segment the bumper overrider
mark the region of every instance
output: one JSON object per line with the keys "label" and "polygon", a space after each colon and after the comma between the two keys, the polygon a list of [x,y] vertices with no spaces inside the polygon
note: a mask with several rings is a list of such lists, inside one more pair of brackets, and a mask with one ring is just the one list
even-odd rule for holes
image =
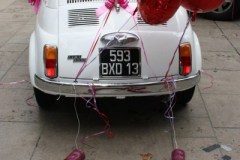
{"label": "bumper overrider", "polygon": [[[162,80],[153,82],[139,83],[120,83],[114,84],[110,83],[106,84],[94,83],[95,84],[77,83],[67,83],[51,81],[46,79],[41,78],[36,75],[35,76],[35,83],[36,87],[44,92],[51,94],[59,95],[63,95],[71,97],[75,96],[76,94],[80,96],[87,97],[91,97],[92,95],[91,91],[93,86],[94,86],[94,90],[96,91],[96,96],[99,97],[120,97],[137,96],[141,96],[162,95],[169,94],[169,89],[167,89],[166,85],[166,81]],[[200,72],[192,76],[179,79],[175,79],[173,80],[176,87],[175,90],[176,92],[185,90],[191,88],[197,84],[199,82],[200,78]]]}

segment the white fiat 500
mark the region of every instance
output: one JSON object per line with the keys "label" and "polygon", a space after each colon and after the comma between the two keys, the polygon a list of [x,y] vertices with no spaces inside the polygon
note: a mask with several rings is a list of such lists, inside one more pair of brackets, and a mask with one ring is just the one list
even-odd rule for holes
{"label": "white fiat 500", "polygon": [[[194,89],[200,78],[201,64],[201,52],[199,42],[197,37],[190,25],[186,28],[188,21],[188,16],[186,10],[180,7],[173,17],[163,24],[155,25],[150,25],[145,23],[138,12],[133,16],[116,2],[115,7],[111,10],[106,11],[100,16],[96,16],[96,10],[104,4],[105,0],[44,0],[41,4],[37,16],[37,20],[35,30],[32,34],[30,42],[29,59],[29,65],[31,82],[34,88],[36,99],[40,107],[47,108],[53,105],[59,95],[70,97],[80,96],[85,97],[110,97],[123,98],[133,96],[154,96],[167,95],[174,91],[176,94],[177,103],[184,104],[188,103],[191,99],[194,93]],[[136,8],[137,4],[136,0],[130,0],[129,7]]]}

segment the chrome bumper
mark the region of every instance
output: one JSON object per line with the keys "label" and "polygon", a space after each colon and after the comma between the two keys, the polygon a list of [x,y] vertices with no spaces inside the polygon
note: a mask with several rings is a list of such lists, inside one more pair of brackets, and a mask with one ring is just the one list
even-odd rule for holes
{"label": "chrome bumper", "polygon": [[[165,86],[166,83],[162,80],[162,81],[149,82],[145,83],[131,83],[127,84],[123,83],[119,84],[104,84],[94,83],[94,85],[96,92],[96,96],[99,97],[117,97],[140,96],[162,95],[170,93],[169,92],[169,91]],[[39,77],[35,75],[35,86],[44,92],[51,94],[58,95],[62,95],[72,97],[76,95],[76,94],[80,96],[88,97],[92,96],[91,92],[91,88],[90,90],[92,84],[74,83],[63,83],[52,81],[47,80]],[[185,78],[179,79],[175,79],[174,81],[176,85],[176,92],[185,90],[191,88],[197,84],[199,82],[200,78],[200,71],[199,73],[193,76]]]}

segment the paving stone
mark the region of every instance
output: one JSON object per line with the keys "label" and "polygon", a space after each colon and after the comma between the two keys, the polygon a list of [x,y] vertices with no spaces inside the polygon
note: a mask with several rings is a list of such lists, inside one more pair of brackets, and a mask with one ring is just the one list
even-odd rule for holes
{"label": "paving stone", "polygon": [[29,44],[30,40],[30,34],[22,33],[17,33],[19,34],[15,34],[14,37],[13,35],[11,39],[9,39],[8,43],[12,43],[23,44]]}
{"label": "paving stone", "polygon": [[232,30],[236,29],[240,29],[240,28],[234,21],[230,22],[232,21],[216,21],[216,24],[222,29],[232,29]]}
{"label": "paving stone", "polygon": [[1,159],[8,160],[28,160],[30,159],[36,145],[41,132],[41,130],[42,126],[40,124],[30,123],[18,123],[0,122],[0,126],[1,130],[0,135],[0,151]]}
{"label": "paving stone", "polygon": [[199,84],[200,90],[201,93],[216,94],[226,94],[224,95],[240,94],[240,90],[239,89],[240,85],[239,81],[240,73],[239,71],[231,71],[213,70],[205,70],[203,73]]}
{"label": "paving stone", "polygon": [[203,94],[203,96],[209,115],[212,123],[214,127],[240,127],[240,110],[239,106],[240,102],[239,95],[227,95],[223,93],[221,94]]}
{"label": "paving stone", "polygon": [[20,66],[27,66],[28,67],[29,53],[29,49],[26,49],[23,53],[18,59],[15,64],[15,65]]}
{"label": "paving stone", "polygon": [[33,25],[24,25],[22,29],[18,30],[19,31],[6,42],[9,43],[5,45],[9,45],[10,43],[10,45],[17,44],[17,45],[22,44],[27,44],[27,45],[29,44],[31,35],[33,31],[34,27]]}
{"label": "paving stone", "polygon": [[33,31],[35,27],[35,24],[27,24],[23,26],[18,32],[19,33],[24,33],[30,35]]}
{"label": "paving stone", "polygon": [[2,78],[6,72],[7,71],[0,71],[0,79],[2,79]]}
{"label": "paving stone", "polygon": [[239,55],[235,52],[209,52],[205,51],[207,52],[202,52],[203,65],[203,69],[210,70],[208,69],[215,70],[232,70],[232,71],[236,70],[240,70],[240,59]]}
{"label": "paving stone", "polygon": [[[37,122],[41,120],[41,117],[39,116],[45,116],[40,112],[38,107],[30,106],[27,105],[26,100],[33,95],[33,91],[31,90],[8,89],[0,89],[0,97],[5,101],[1,101],[1,106],[0,104],[1,109],[0,116],[0,121],[16,122]],[[31,104],[36,104],[35,100],[29,100],[28,102],[33,103]]]}
{"label": "paving stone", "polygon": [[238,128],[220,128],[216,128],[215,130],[217,138],[220,144],[221,144],[229,146],[232,150],[233,151],[226,151],[223,149],[221,149],[221,151],[223,154],[224,155],[229,155],[233,160],[238,159],[239,159],[240,147],[240,136],[239,138],[240,132],[240,127]]}
{"label": "paving stone", "polygon": [[134,129],[130,129],[123,131],[115,132],[117,137],[112,140],[107,139],[105,138],[101,138],[100,140],[100,137],[92,140],[90,144],[96,145],[96,149],[90,149],[86,152],[89,159],[109,159],[111,156],[111,159],[117,160],[128,159],[141,159],[140,155],[138,154],[143,153],[150,153],[153,155],[153,159],[169,159],[170,157],[172,148],[169,134],[164,132],[160,133],[156,136],[155,134],[151,135],[147,129],[145,128],[140,129],[136,128]]}
{"label": "paving stone", "polygon": [[205,37],[201,37],[203,38],[199,39],[202,51],[213,51],[226,52],[235,51],[232,46],[230,42],[226,39],[225,38],[221,38]]}
{"label": "paving stone", "polygon": [[220,38],[224,38],[224,35],[219,29],[216,25],[211,25],[207,27],[199,24],[200,25],[197,25],[193,26],[193,28],[199,38],[202,39],[199,37],[205,37]]}
{"label": "paving stone", "polygon": [[[77,132],[77,123],[74,115],[67,116],[66,114],[58,114],[58,116],[55,114],[50,114],[54,116],[52,116],[45,119],[46,123],[39,142],[33,157],[32,160],[42,160],[46,159],[51,160],[62,159],[66,158],[69,153],[75,148],[75,139]],[[86,129],[87,125],[83,122],[83,124],[81,124],[81,128],[79,136],[79,138],[81,138],[85,136]],[[80,141],[78,138],[78,144],[82,149],[84,145],[80,143]],[[80,118],[87,118],[82,116],[81,116]]]}
{"label": "paving stone", "polygon": [[1,3],[0,7],[0,11],[1,11],[11,5],[15,0],[10,0],[4,1],[6,0],[0,0],[0,5]]}
{"label": "paving stone", "polygon": [[4,9],[3,11],[2,9],[2,12],[11,13],[28,13],[30,15],[34,15],[33,9],[30,5],[26,5],[27,2],[26,1],[18,3],[18,2],[20,0],[16,1],[12,4]]}
{"label": "paving stone", "polygon": [[21,53],[19,52],[1,52],[0,50],[0,71],[6,71],[14,64]]}
{"label": "paving stone", "polygon": [[197,26],[201,26],[210,27],[208,26],[212,27],[215,27],[216,25],[216,23],[214,21],[205,19],[200,17],[197,17],[195,21],[191,23],[193,27]]}
{"label": "paving stone", "polygon": [[[108,157],[114,157],[110,159],[140,159],[139,153],[151,153],[157,159],[168,159],[170,156],[172,148],[170,134],[167,120],[162,118],[160,112],[154,112],[150,109],[149,113],[146,112],[147,106],[143,109],[141,103],[134,103],[136,104],[129,112],[129,106],[114,107],[106,111],[107,103],[98,102],[103,113],[112,113],[108,115],[113,128],[112,128],[115,135],[114,139],[107,138],[106,135],[93,136],[86,139],[86,143],[95,147],[93,148],[84,145],[79,142],[80,147],[86,154],[88,159],[108,159]],[[76,126],[75,115],[68,112],[70,117],[66,116],[65,112],[57,112],[57,116],[48,116],[49,120],[45,119],[46,125],[37,149],[32,160],[51,159],[63,159],[68,155],[74,146],[73,138],[75,138],[76,132]],[[84,110],[80,110],[81,127],[80,138],[91,135],[103,130],[104,124],[102,120],[98,118],[96,112],[90,109]],[[55,149],[54,146],[58,146],[58,149]],[[64,119],[59,116],[63,115]],[[83,113],[87,110],[87,114]],[[55,138],[52,138],[53,134]],[[136,109],[138,106],[139,110]]]}
{"label": "paving stone", "polygon": [[8,43],[4,45],[0,48],[0,51],[4,51],[15,52],[21,52],[25,50],[28,46],[28,44],[20,44]]}
{"label": "paving stone", "polygon": [[[122,126],[124,125],[115,125],[113,129],[115,134],[115,138],[111,139],[107,138],[106,135],[102,135],[90,137],[86,139],[86,143],[95,147],[96,148],[92,148],[82,144],[78,141],[81,149],[86,153],[87,159],[109,159],[110,157],[115,160],[126,159],[140,159],[139,153],[151,153],[157,159],[168,159],[170,155],[169,151],[172,149],[170,135],[168,132],[161,131],[160,126],[158,133],[160,134],[155,134],[151,129],[145,126],[132,127],[131,122],[130,125]],[[55,121],[56,122],[51,122],[46,125],[42,135],[37,149],[34,155],[33,160],[42,160],[46,158],[50,160],[61,159],[65,158],[71,151],[74,146],[74,140],[76,133],[76,122],[70,122],[74,119],[68,119],[64,119]],[[82,124],[81,126],[80,139],[90,134],[98,132],[103,130],[102,125],[98,126],[95,122],[100,120],[93,118],[88,119],[88,123]],[[82,115],[81,118],[86,120]],[[54,146],[58,146],[57,148]]]}
{"label": "paving stone", "polygon": [[175,123],[176,133],[178,137],[182,137],[187,138],[185,137],[194,138],[200,138],[198,137],[207,138],[205,137],[210,138],[214,137],[214,133],[209,119],[207,118],[199,118],[181,117],[176,117],[175,119]]}
{"label": "paving stone", "polygon": [[233,39],[237,39],[240,40],[240,29],[223,29],[224,34],[227,36],[229,40]]}
{"label": "paving stone", "polygon": [[25,23],[23,22],[9,22],[7,21],[3,23],[0,23],[0,30],[1,34],[4,33],[2,34],[6,33],[4,34],[10,33],[10,37],[11,36],[17,32],[20,28],[24,26]]}
{"label": "paving stone", "polygon": [[235,49],[237,50],[239,56],[240,54],[240,39],[230,39],[230,41]]}
{"label": "paving stone", "polygon": [[[22,66],[18,65],[20,66],[13,66],[7,73],[4,77],[3,76],[2,82],[8,83],[15,82],[19,82],[24,80],[29,82],[30,81],[30,77],[28,71],[28,66]],[[12,88],[21,89],[19,88],[24,89],[32,89],[32,85],[29,83],[22,83],[24,84],[8,85],[0,86],[0,88],[10,88],[14,89]]]}
{"label": "paving stone", "polygon": [[31,14],[25,13],[8,13],[0,12],[0,21],[5,22],[3,21],[18,22],[27,22],[32,16]]}
{"label": "paving stone", "polygon": [[216,139],[214,138],[179,138],[178,141],[179,147],[185,151],[186,157],[187,160],[208,160],[219,160],[221,156],[221,153],[219,149],[217,149],[211,152],[206,152],[202,150],[202,149],[217,143]]}
{"label": "paving stone", "polygon": [[13,33],[7,32],[0,32],[0,49],[13,35]]}
{"label": "paving stone", "polygon": [[35,16],[31,17],[32,18],[28,21],[27,25],[35,25],[36,23],[36,16]]}

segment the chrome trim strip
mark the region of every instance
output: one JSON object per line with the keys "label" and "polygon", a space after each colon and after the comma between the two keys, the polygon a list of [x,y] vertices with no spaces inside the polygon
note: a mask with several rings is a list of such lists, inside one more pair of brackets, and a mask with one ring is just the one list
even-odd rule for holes
{"label": "chrome trim strip", "polygon": [[[126,97],[131,96],[140,96],[161,95],[168,94],[169,92],[164,86],[164,81],[159,81],[157,82],[135,83],[126,83],[110,84],[94,83],[94,85],[96,89],[96,96],[99,97],[113,97],[122,96]],[[46,93],[58,95],[73,96],[77,93],[79,96],[90,97],[91,95],[89,92],[90,87],[88,87],[92,84],[80,83],[63,83],[52,81],[38,77],[39,76],[35,75],[35,83],[36,87]],[[200,72],[193,76],[175,80],[176,86],[176,92],[185,90],[190,88],[194,86],[199,82],[200,78]]]}

